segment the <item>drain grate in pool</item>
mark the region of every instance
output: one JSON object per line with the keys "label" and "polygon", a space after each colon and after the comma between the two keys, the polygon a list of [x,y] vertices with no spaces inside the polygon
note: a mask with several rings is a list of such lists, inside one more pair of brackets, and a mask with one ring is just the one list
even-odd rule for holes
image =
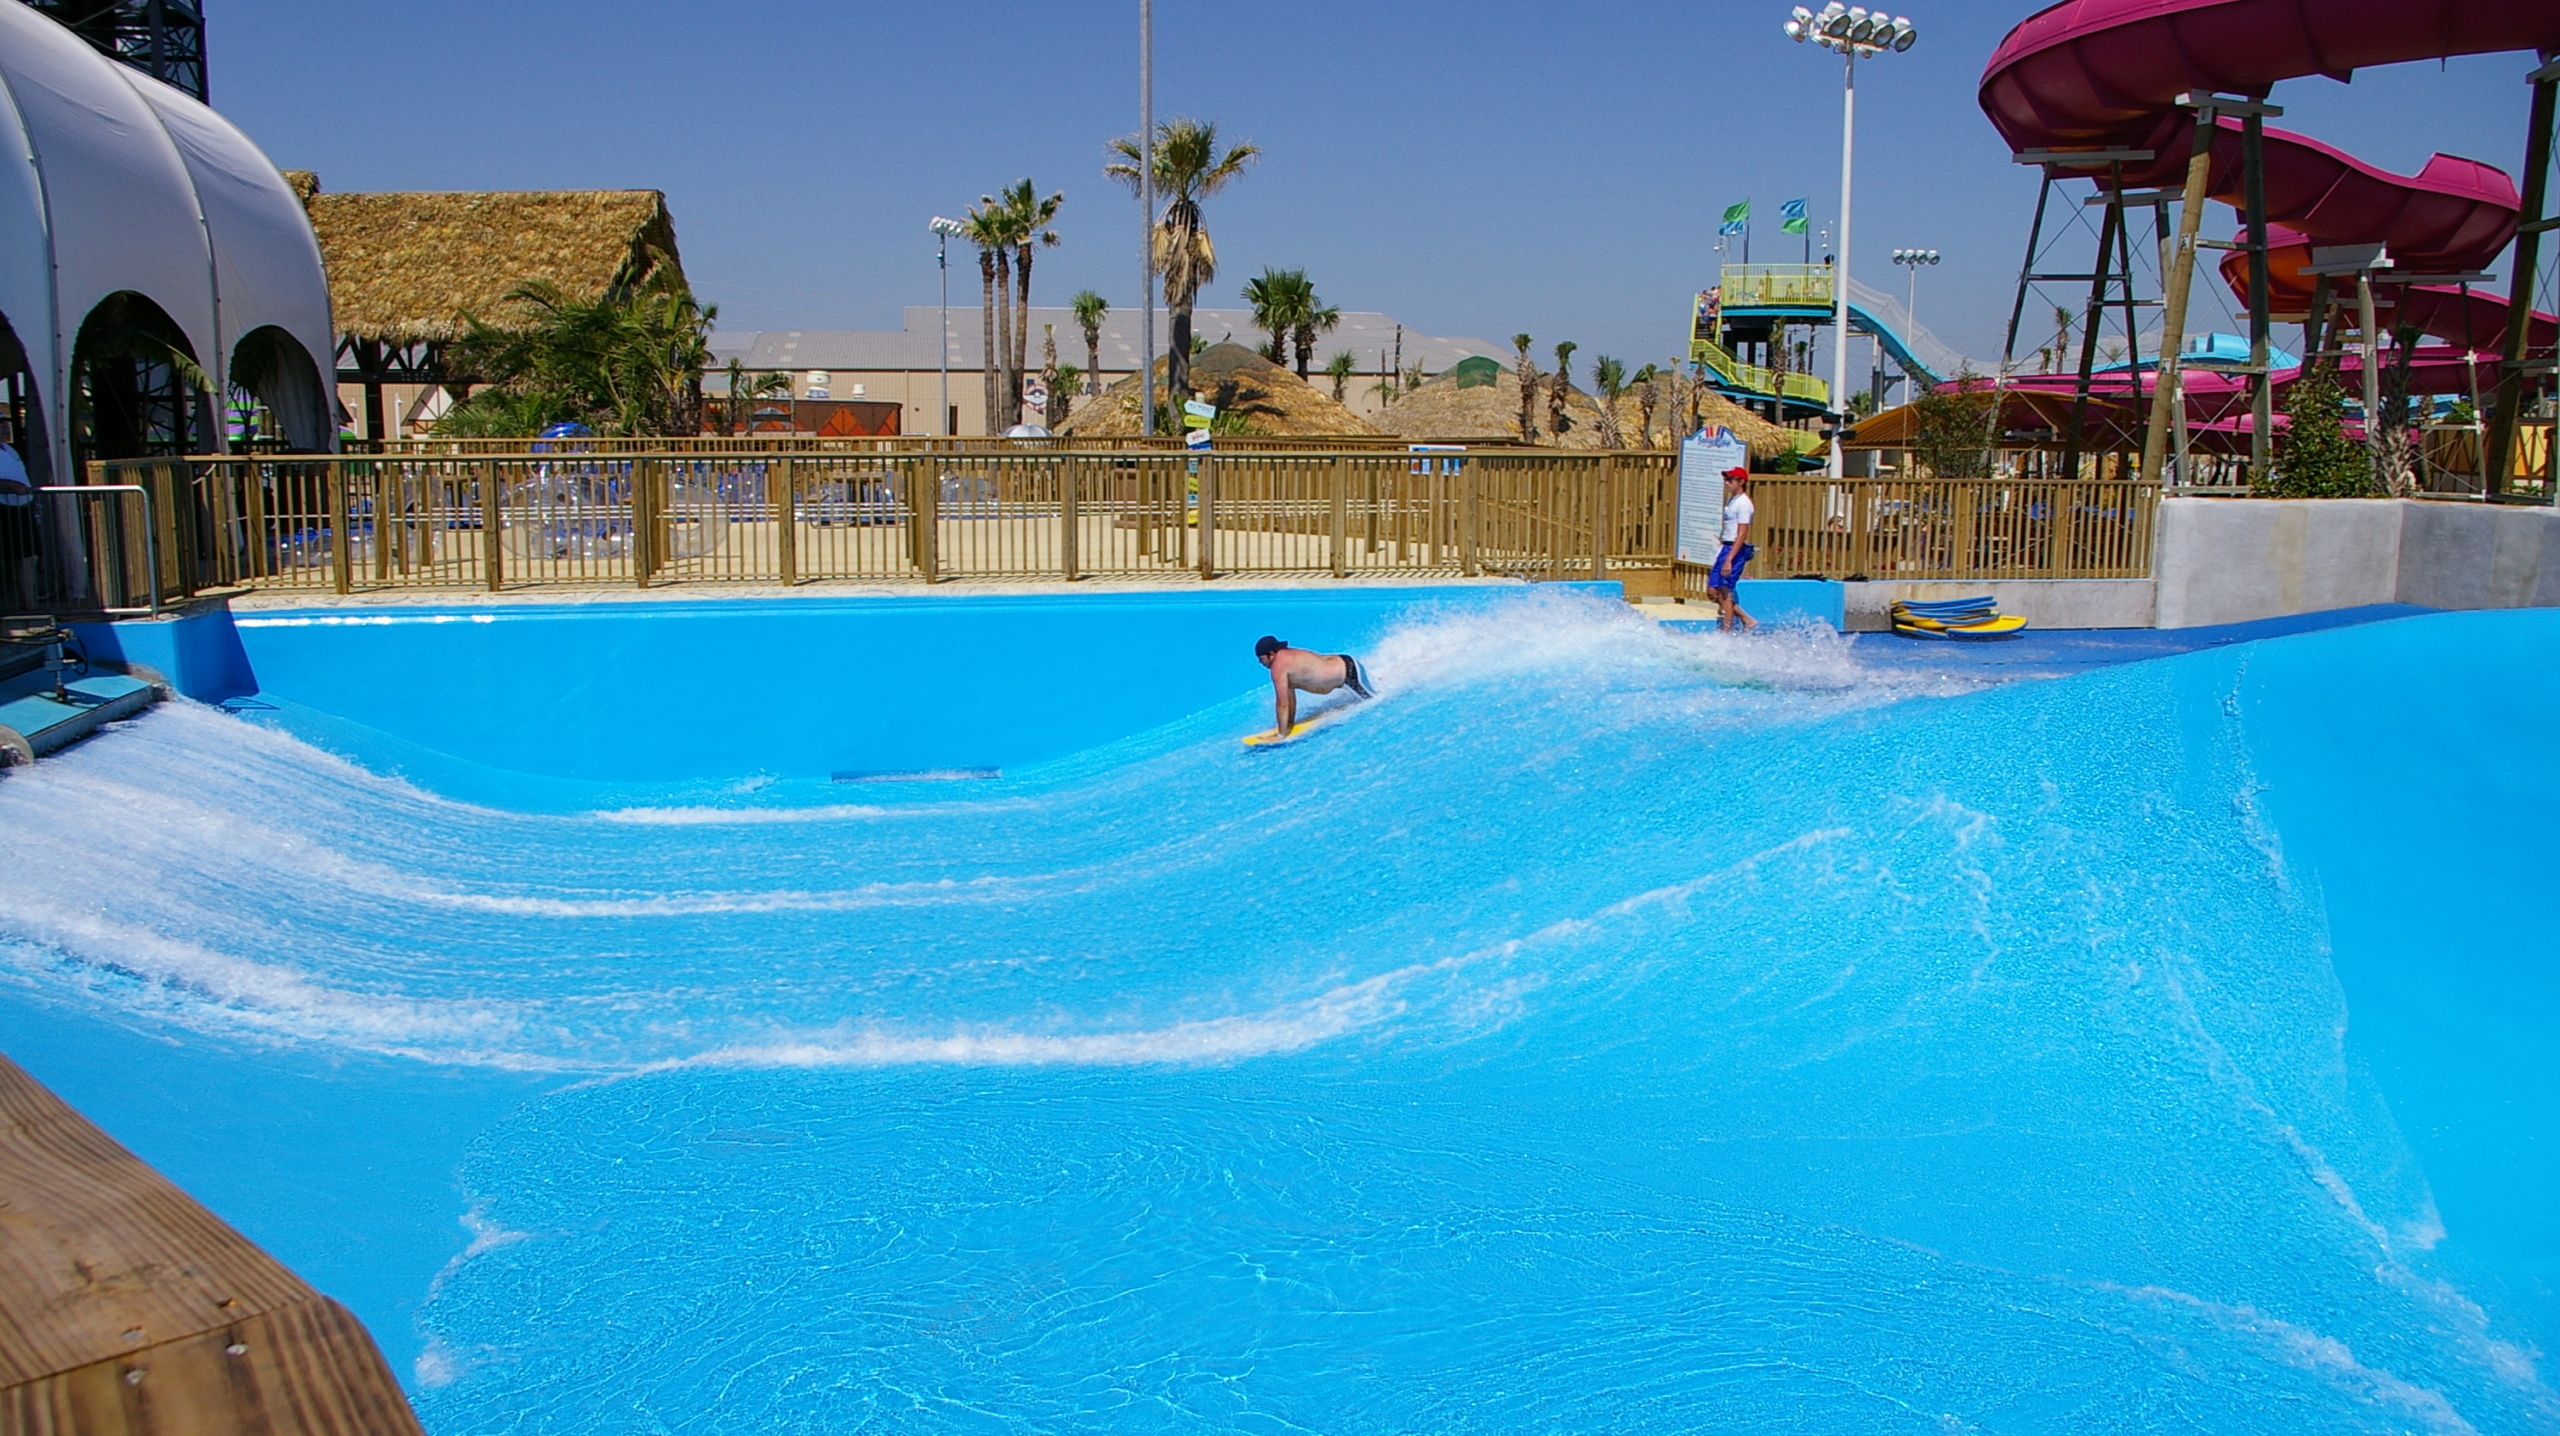
{"label": "drain grate in pool", "polygon": [[1001,770],[995,767],[952,767],[927,769],[855,770],[836,770],[831,773],[831,781],[842,783],[986,780],[1000,778]]}

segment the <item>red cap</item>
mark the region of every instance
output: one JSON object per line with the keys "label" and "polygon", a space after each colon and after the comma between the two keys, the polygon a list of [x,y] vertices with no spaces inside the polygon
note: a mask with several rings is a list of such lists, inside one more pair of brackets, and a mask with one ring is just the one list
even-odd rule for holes
{"label": "red cap", "polygon": [[1742,467],[1736,467],[1724,471],[1723,478],[1741,478],[1748,479],[1749,473],[1747,469]]}

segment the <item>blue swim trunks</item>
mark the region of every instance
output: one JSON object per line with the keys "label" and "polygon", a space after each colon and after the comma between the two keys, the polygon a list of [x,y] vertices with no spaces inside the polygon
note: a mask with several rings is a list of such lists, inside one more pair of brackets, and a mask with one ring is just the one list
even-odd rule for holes
{"label": "blue swim trunks", "polygon": [[1749,543],[1734,544],[1728,543],[1723,546],[1711,567],[1708,588],[1712,591],[1732,590],[1742,577],[1745,567],[1757,550]]}

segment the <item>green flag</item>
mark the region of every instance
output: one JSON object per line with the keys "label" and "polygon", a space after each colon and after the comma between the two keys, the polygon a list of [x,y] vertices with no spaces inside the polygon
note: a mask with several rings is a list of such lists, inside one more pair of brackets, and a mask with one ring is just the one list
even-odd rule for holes
{"label": "green flag", "polygon": [[1748,224],[1750,212],[1749,200],[1726,207],[1719,233],[1730,235],[1743,233]]}
{"label": "green flag", "polygon": [[1784,202],[1781,206],[1782,231],[1789,234],[1802,235],[1808,233],[1809,223],[1807,212],[1808,201],[1803,198]]}

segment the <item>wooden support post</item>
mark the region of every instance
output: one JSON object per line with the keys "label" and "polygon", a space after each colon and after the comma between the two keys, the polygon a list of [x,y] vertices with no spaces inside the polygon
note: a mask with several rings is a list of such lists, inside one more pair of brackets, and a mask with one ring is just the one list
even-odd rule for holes
{"label": "wooden support post", "polygon": [[329,463],[325,468],[325,500],[331,538],[331,556],[333,587],[336,593],[343,595],[352,592],[352,550],[348,530],[350,506],[346,489],[351,480],[348,465],[341,461]]}
{"label": "wooden support post", "polygon": [[1215,515],[1218,461],[1213,455],[1203,454],[1198,457],[1198,572],[1203,580],[1216,578],[1215,551]]}
{"label": "wooden support post", "polygon": [[1455,478],[1459,488],[1459,543],[1462,575],[1471,577],[1479,575],[1481,568],[1480,535],[1480,501],[1476,462],[1470,460],[1461,462]]}
{"label": "wooden support post", "polygon": [[[2503,359],[2492,401],[2484,464],[2484,496],[2493,501],[2503,494],[2514,468],[2515,440],[2525,398],[2524,362],[2546,210],[2548,176],[2552,166],[2556,93],[2560,90],[2560,65],[2546,64],[2534,72],[2519,231],[2515,248],[2508,323],[2501,355]],[[2554,442],[2554,459],[2560,461],[2560,442]]]}
{"label": "wooden support post", "polygon": [[[2200,108],[2196,114],[2191,153],[2183,187],[2176,242],[2164,282],[2164,324],[2150,418],[2146,426],[2140,479],[2146,483],[2159,482],[2178,391],[2177,377],[2183,348],[2199,232],[2208,191],[2216,116],[2211,108]],[[2066,470],[2064,480],[2076,480],[2077,472]]]}
{"label": "wooden support post", "polygon": [[1080,523],[1079,482],[1082,465],[1080,460],[1070,456],[1058,462],[1056,468],[1060,490],[1061,567],[1064,579],[1072,583],[1080,577]]}
{"label": "wooden support post", "polygon": [[769,482],[777,527],[777,558],[781,583],[786,587],[796,585],[800,579],[797,546],[796,474],[794,460],[786,455],[773,461]]}
{"label": "wooden support post", "polygon": [[635,457],[629,462],[628,483],[630,488],[632,535],[630,554],[633,574],[638,587],[649,588],[655,568],[659,519],[652,467],[649,460]]}
{"label": "wooden support post", "polygon": [[243,501],[247,517],[247,528],[242,566],[243,577],[272,577],[273,567],[267,527],[266,498],[266,481],[259,468],[244,469],[244,488]]}
{"label": "wooden support post", "polygon": [[[2358,271],[2356,276],[2361,355],[2361,400],[2369,467],[2369,484],[2381,478],[2379,459],[2383,427],[2379,412],[2379,368],[2378,317],[2372,289],[2370,268]],[[2253,469],[2253,483],[2264,481]]]}
{"label": "wooden support post", "polygon": [[151,490],[150,518],[154,526],[154,558],[149,570],[150,593],[147,602],[156,609],[164,601],[186,594],[182,576],[185,567],[178,543],[180,533],[191,531],[181,525],[179,485],[175,482],[177,461],[164,460],[151,466],[147,482]]}
{"label": "wooden support post", "polygon": [[503,518],[498,460],[484,457],[479,464],[479,503],[482,534],[482,557],[487,591],[494,593],[503,589]]}
{"label": "wooden support post", "polygon": [[1349,476],[1347,457],[1336,453],[1328,466],[1330,509],[1329,542],[1330,567],[1335,578],[1346,578],[1349,571],[1347,559],[1348,537],[1347,521]]}
{"label": "wooden support post", "polygon": [[1592,521],[1593,538],[1590,559],[1590,575],[1595,582],[1607,579],[1607,560],[1610,547],[1615,489],[1615,455],[1603,454],[1596,474]]}
{"label": "wooden support post", "polygon": [[940,485],[939,465],[929,461],[921,465],[911,463],[906,466],[910,480],[911,510],[914,525],[916,563],[923,579],[927,584],[940,582],[938,547],[938,524]]}
{"label": "wooden support post", "polygon": [[[2263,155],[2263,114],[2254,109],[2243,118],[2244,213],[2249,251],[2248,293],[2251,351],[2251,477],[2253,485],[2266,483],[2271,469],[2273,428],[2268,240]],[[2368,429],[2373,427],[2372,410],[2367,409]]]}

